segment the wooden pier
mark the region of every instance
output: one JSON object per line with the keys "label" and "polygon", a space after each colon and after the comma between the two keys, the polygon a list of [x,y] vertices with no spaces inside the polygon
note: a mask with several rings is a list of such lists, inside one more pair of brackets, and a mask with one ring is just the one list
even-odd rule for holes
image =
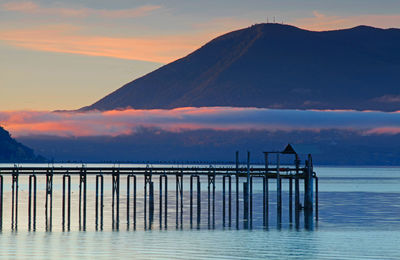
{"label": "wooden pier", "polygon": [[[143,207],[145,229],[151,228],[154,218],[155,207],[158,203],[159,227],[167,226],[167,217],[171,206],[175,207],[176,227],[183,227],[184,203],[189,203],[189,216],[190,228],[199,227],[202,213],[201,202],[203,192],[207,193],[207,210],[207,218],[208,228],[215,228],[215,214],[222,214],[222,227],[249,229],[253,228],[254,201],[253,194],[253,183],[256,178],[262,180],[262,204],[263,226],[268,228],[269,224],[270,204],[269,180],[276,180],[276,221],[279,227],[282,221],[282,179],[288,184],[289,222],[293,223],[293,211],[295,220],[294,227],[300,228],[300,213],[304,211],[304,227],[312,230],[314,221],[318,220],[318,179],[313,169],[312,158],[309,154],[302,167],[298,156],[290,145],[283,152],[265,152],[265,166],[251,166],[249,152],[247,158],[247,166],[239,165],[239,155],[236,151],[236,165],[231,167],[225,166],[143,166],[139,167],[115,166],[102,167],[86,166],[79,167],[29,166],[0,167],[0,229],[3,229],[3,208],[10,205],[3,205],[4,197],[4,176],[11,176],[11,230],[18,230],[19,199],[18,194],[18,181],[23,176],[28,176],[28,230],[36,230],[37,204],[37,178],[45,178],[45,229],[51,231],[53,226],[53,176],[62,176],[62,230],[71,230],[71,176],[79,176],[79,199],[78,210],[80,230],[86,230],[87,222],[87,176],[95,176],[95,223],[96,229],[103,229],[104,215],[104,176],[111,176],[112,208],[112,229],[119,230],[121,221],[120,207],[126,207],[126,225],[135,228],[138,222],[137,215],[138,208],[137,185],[144,185]],[[168,185],[172,178],[175,183],[175,201],[174,205],[168,205]],[[281,167],[280,162],[280,155],[294,155],[294,162],[292,166]],[[222,207],[216,208],[216,185],[218,179],[222,186]],[[120,194],[120,178],[126,178],[126,194]],[[184,181],[190,183],[188,199],[184,200]],[[304,185],[303,194],[303,205],[300,201],[300,181]],[[158,181],[158,200],[154,196],[156,188],[154,184],[155,177]],[[207,191],[202,191],[200,185],[205,180],[207,184]],[[126,203],[121,205],[120,198],[125,195]],[[272,166],[269,161],[276,158],[276,163]],[[243,227],[239,226],[243,222]]]}

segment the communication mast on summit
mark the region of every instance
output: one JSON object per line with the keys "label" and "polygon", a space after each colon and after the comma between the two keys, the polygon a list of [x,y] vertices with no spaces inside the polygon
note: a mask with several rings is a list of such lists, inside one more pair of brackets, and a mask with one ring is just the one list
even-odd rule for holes
{"label": "communication mast on summit", "polygon": [[[276,23],[276,18],[277,17],[273,16],[271,23]],[[269,18],[267,15],[267,24],[270,23]],[[284,20],[282,18],[281,24],[284,24]]]}

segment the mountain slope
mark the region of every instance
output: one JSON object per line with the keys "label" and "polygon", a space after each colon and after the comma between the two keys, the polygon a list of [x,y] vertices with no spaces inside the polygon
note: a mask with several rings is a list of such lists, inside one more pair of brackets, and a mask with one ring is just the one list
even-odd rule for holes
{"label": "mountain slope", "polygon": [[37,156],[34,154],[33,150],[25,146],[13,139],[10,135],[4,128],[0,127],[0,163],[11,163],[34,162],[42,162],[46,160],[43,157]]}
{"label": "mountain slope", "polygon": [[400,29],[381,29],[363,26],[342,30],[319,32],[303,30],[289,25],[271,24],[259,24],[251,27],[226,34],[215,39],[191,54],[129,83],[90,106],[80,110],[107,110],[131,107],[141,109],[163,108],[165,109],[190,106],[225,106],[303,109],[351,109],[364,110],[368,109],[389,111],[400,110]]}

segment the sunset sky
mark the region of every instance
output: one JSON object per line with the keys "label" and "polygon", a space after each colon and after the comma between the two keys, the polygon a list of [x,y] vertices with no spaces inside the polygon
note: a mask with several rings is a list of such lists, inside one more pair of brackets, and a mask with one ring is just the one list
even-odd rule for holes
{"label": "sunset sky", "polygon": [[124,84],[163,65],[189,53],[220,34],[258,23],[272,21],[274,16],[277,22],[282,22],[313,30],[325,30],[350,27],[363,24],[386,28],[391,27],[400,27],[400,5],[398,0],[284,0],[280,1],[270,0],[229,1],[215,0],[190,1],[186,0],[148,1],[115,0],[111,1],[96,0],[90,1],[44,1],[0,1],[0,111],[21,110],[41,110],[74,109],[90,104]]}

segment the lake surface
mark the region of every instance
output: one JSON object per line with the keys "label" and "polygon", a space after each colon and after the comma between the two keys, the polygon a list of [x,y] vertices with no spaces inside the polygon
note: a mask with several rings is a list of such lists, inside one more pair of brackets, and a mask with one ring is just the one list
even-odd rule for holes
{"label": "lake surface", "polygon": [[[35,232],[27,232],[27,176],[20,176],[19,193],[20,198],[18,231],[11,231],[11,212],[10,208],[11,180],[6,176],[4,180],[4,212],[3,229],[0,235],[0,258],[8,259],[12,258],[51,259],[58,257],[88,259],[99,258],[103,259],[120,258],[151,259],[283,259],[400,259],[400,168],[392,167],[315,167],[319,180],[319,221],[315,222],[313,231],[305,230],[302,218],[300,228],[296,229],[289,220],[288,211],[287,181],[283,183],[283,221],[279,228],[276,222],[275,182],[270,181],[270,212],[268,230],[264,229],[262,224],[261,183],[254,183],[255,198],[252,230],[243,229],[242,218],[237,231],[234,213],[232,227],[222,227],[221,210],[221,182],[216,184],[216,210],[215,229],[208,229],[206,212],[207,206],[206,196],[207,186],[202,180],[202,207],[201,224],[199,228],[190,229],[187,198],[188,194],[184,192],[184,217],[183,226],[176,228],[175,217],[175,181],[170,179],[168,199],[171,208],[168,214],[168,226],[159,225],[157,192],[155,196],[155,210],[152,230],[145,230],[142,207],[143,193],[143,185],[138,178],[138,224],[134,231],[131,225],[129,231],[126,221],[126,184],[121,177],[121,195],[120,230],[112,231],[111,214],[111,177],[105,177],[105,217],[103,230],[96,231],[94,220],[94,178],[89,177],[88,190],[87,231],[79,231],[78,218],[78,177],[72,179],[72,202],[71,231],[63,232],[61,226],[61,178],[54,177],[53,232],[46,232],[44,216],[44,199],[45,185],[44,176],[38,176],[38,196],[37,227]],[[184,185],[188,185],[188,180],[184,179]],[[154,186],[158,187],[157,178]]]}

